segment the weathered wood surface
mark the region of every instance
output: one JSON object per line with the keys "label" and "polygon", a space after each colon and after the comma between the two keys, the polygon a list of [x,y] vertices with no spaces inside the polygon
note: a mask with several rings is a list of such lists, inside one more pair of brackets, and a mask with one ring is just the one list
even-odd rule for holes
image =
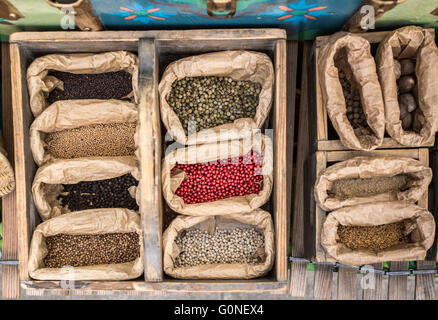
{"label": "weathered wood surface", "polygon": [[[435,274],[417,274],[415,277],[415,300],[436,300],[435,283],[434,278],[435,280]],[[436,261],[417,261],[417,270],[430,270],[435,269]]]}
{"label": "weathered wood surface", "polygon": [[274,66],[275,72],[275,84],[276,82],[274,97],[275,101],[274,120],[274,182],[273,194],[274,206],[275,241],[277,248],[275,271],[277,281],[283,282],[287,281],[288,253],[287,254],[288,241],[287,237],[289,228],[287,221],[288,210],[287,205],[287,199],[291,195],[287,195],[285,187],[287,184],[286,172],[287,174],[287,158],[286,153],[288,141],[287,140],[287,130],[286,113],[287,107],[286,96],[286,40],[276,40],[275,57],[276,61]]}
{"label": "weathered wood surface", "polygon": [[[9,48],[9,44],[5,42],[1,43],[2,64],[2,121],[4,148],[6,150],[8,159],[11,163],[14,168],[13,122],[12,115],[11,86],[11,76]],[[18,260],[18,238],[17,221],[15,213],[16,200],[15,190],[2,198],[2,211],[3,233],[2,256],[2,260]],[[20,294],[19,287],[19,265],[6,265],[2,267],[2,297],[5,299],[14,299],[18,298]]]}
{"label": "weathered wood surface", "polygon": [[357,288],[358,278],[357,269],[348,267],[342,267],[344,266],[338,268],[338,272],[337,295],[337,300],[357,300]]}
{"label": "weathered wood surface", "polygon": [[333,266],[325,264],[316,264],[314,274],[314,290],[313,299],[322,299],[327,300],[332,299],[333,279]]}
{"label": "weathered wood surface", "polygon": [[37,45],[38,42],[58,42],[60,41],[69,43],[78,41],[93,42],[131,41],[136,42],[141,38],[153,38],[161,40],[210,40],[219,39],[224,40],[231,39],[247,40],[268,39],[286,39],[286,33],[284,29],[270,28],[265,29],[210,29],[188,30],[174,30],[114,31],[85,32],[72,31],[36,32],[25,32],[15,33],[10,36],[10,42],[32,42],[33,45]]}
{"label": "weathered wood surface", "polygon": [[[287,204],[287,226],[291,226],[292,197],[294,196],[293,191],[293,174],[294,142],[294,135],[296,107],[297,76],[298,41],[287,41],[286,46],[286,77],[286,90],[287,98],[285,108],[286,106],[286,139],[287,143],[286,154],[286,176],[287,182],[286,186]],[[290,228],[287,228],[287,245],[289,245],[290,238]]]}
{"label": "weathered wood surface", "polygon": [[96,292],[121,291],[125,292],[130,291],[164,293],[180,293],[184,294],[191,293],[213,293],[215,292],[242,293],[246,292],[251,293],[264,293],[287,294],[287,283],[283,282],[264,280],[220,281],[181,281],[181,280],[157,282],[129,281],[74,281],[74,287],[67,289],[61,288],[61,281],[32,281],[21,281],[21,287],[25,290],[34,290],[40,293],[40,290],[44,292],[50,292],[53,290],[68,290],[72,294],[84,295],[85,294],[96,294]]}
{"label": "weathered wood surface", "polygon": [[[388,300],[407,300],[407,287],[408,275],[390,275],[388,282]],[[390,271],[404,271],[408,270],[409,263],[405,261],[400,262],[390,262]]]}
{"label": "weathered wood surface", "polygon": [[[292,236],[291,234],[292,244],[291,253],[293,257],[305,257],[305,241],[304,218],[305,213],[304,210],[304,172],[305,162],[309,152],[309,144],[310,142],[308,130],[309,121],[308,120],[307,83],[308,79],[307,75],[308,59],[312,45],[312,41],[306,41],[303,45],[301,77],[300,102],[298,125],[297,149],[296,172],[296,179],[294,185],[294,193],[290,196],[294,198],[294,202],[292,224]],[[291,264],[289,290],[290,295],[295,296],[304,297],[306,293],[307,262],[292,261]]]}
{"label": "weathered wood surface", "polygon": [[139,90],[140,94],[139,115],[139,127],[137,139],[139,143],[140,172],[141,176],[140,185],[141,202],[140,203],[140,210],[142,217],[142,227],[145,252],[144,256],[145,262],[145,267],[144,276],[146,281],[162,281],[163,277],[162,258],[162,213],[161,190],[161,133],[158,100],[158,92],[157,83],[158,73],[156,51],[155,43],[153,39],[141,39],[139,42]]}

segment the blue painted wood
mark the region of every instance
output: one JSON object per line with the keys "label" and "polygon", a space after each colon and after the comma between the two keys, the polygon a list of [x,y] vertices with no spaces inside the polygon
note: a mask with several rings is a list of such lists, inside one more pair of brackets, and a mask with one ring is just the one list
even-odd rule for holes
{"label": "blue painted wood", "polygon": [[[99,16],[106,29],[160,29],[183,28],[230,27],[277,27],[287,29],[289,39],[313,39],[316,35],[329,34],[338,30],[358,8],[362,0],[291,0],[287,1],[273,0],[230,0],[230,2],[235,1],[235,10],[213,10],[208,14],[208,2],[212,3],[216,0],[107,0],[103,1],[97,0],[89,0],[95,9],[95,13]],[[213,4],[210,8],[214,8]]]}

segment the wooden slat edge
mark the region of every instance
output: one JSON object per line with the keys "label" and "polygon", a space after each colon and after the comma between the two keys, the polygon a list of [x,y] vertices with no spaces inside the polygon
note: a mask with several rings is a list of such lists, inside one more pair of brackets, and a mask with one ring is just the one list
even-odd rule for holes
{"label": "wooden slat edge", "polygon": [[275,199],[274,203],[275,213],[275,227],[276,233],[275,235],[277,248],[276,265],[276,275],[277,281],[287,281],[287,268],[288,264],[287,249],[288,244],[287,241],[288,228],[287,221],[287,201],[286,188],[287,180],[286,176],[287,172],[286,153],[287,144],[286,133],[287,127],[285,113],[287,106],[286,101],[287,97],[286,92],[286,40],[277,40],[275,49],[276,59],[275,73],[276,77],[276,86],[275,98],[276,114],[274,128],[275,153],[274,157],[275,161],[274,169],[275,177],[274,186],[275,193],[274,195]]}
{"label": "wooden slat edge", "polygon": [[161,202],[160,191],[161,185],[160,181],[161,173],[160,165],[161,161],[160,146],[160,141],[158,140],[161,135],[160,129],[158,107],[158,99],[156,82],[157,72],[156,49],[154,39],[141,39],[139,42],[139,90],[140,94],[139,115],[139,133],[138,137],[140,154],[140,168],[141,176],[140,191],[141,195],[140,208],[141,215],[145,254],[145,263],[144,276],[146,281],[162,281],[163,277],[162,258],[162,237],[161,214],[159,202]]}
{"label": "wooden slat edge", "polygon": [[29,242],[28,227],[27,206],[26,175],[25,160],[23,156],[25,154],[24,150],[23,123],[22,81],[21,66],[21,58],[19,46],[15,44],[10,44],[12,92],[13,127],[14,125],[14,154],[15,168],[16,190],[16,213],[18,237],[18,257],[20,262],[19,269],[19,280],[29,279],[27,267]]}
{"label": "wooden slat edge", "polygon": [[88,32],[68,31],[25,32],[17,32],[10,35],[9,42],[24,42],[47,41],[78,41],[76,40],[93,41],[124,40],[131,40],[136,41],[141,38],[154,37],[161,40],[172,39],[185,40],[183,39],[200,40],[212,40],[215,36],[221,39],[234,39],[238,38],[245,39],[287,39],[286,31],[282,29],[276,28],[254,29],[249,28],[247,29],[210,29],[188,30],[179,30],[123,31],[100,31],[96,32],[92,31]]}
{"label": "wooden slat edge", "polygon": [[[2,115],[3,126],[4,148],[7,152],[8,159],[14,168],[14,141],[12,103],[10,57],[10,48],[8,42],[1,43],[2,65]],[[16,199],[14,191],[6,195],[2,199],[2,212],[3,232],[2,259],[7,260],[18,260],[18,235],[15,204]],[[20,295],[19,280],[19,265],[6,265],[2,267],[2,297],[5,299],[18,299]]]}

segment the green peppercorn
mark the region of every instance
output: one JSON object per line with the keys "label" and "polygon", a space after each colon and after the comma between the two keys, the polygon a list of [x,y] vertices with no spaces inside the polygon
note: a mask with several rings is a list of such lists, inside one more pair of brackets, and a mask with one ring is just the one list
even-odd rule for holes
{"label": "green peppercorn", "polygon": [[[180,120],[186,135],[190,132],[194,131],[198,132],[201,130],[232,122],[237,119],[242,118],[254,118],[259,100],[259,96],[262,86],[258,83],[245,80],[234,80],[230,77],[221,77],[209,76],[207,77],[186,77],[173,82],[171,91],[167,99],[168,104],[170,105]],[[189,130],[189,121],[193,123]],[[196,129],[192,126],[196,123]]]}

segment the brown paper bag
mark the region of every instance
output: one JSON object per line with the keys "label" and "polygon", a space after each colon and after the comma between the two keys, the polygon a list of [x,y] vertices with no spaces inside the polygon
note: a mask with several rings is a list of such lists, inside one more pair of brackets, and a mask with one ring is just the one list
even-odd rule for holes
{"label": "brown paper bag", "polygon": [[[38,225],[34,232],[30,246],[28,266],[29,273],[32,278],[39,280],[125,280],[138,278],[143,273],[144,267],[144,254],[142,232],[140,224],[140,216],[134,212],[127,209],[115,208],[107,209],[91,209],[63,215],[49,220]],[[140,249],[140,257],[131,262],[115,264],[106,264],[80,267],[52,268],[45,268],[44,263],[44,259],[47,254],[47,250],[45,237],[60,234],[79,235],[96,234],[119,233],[126,233],[129,232],[135,232],[139,235]]]}
{"label": "brown paper bag", "polygon": [[[273,265],[275,253],[274,242],[274,229],[271,215],[267,212],[260,209],[257,209],[252,212],[243,214],[239,213],[216,216],[179,216],[175,218],[166,230],[163,236],[164,258],[163,256],[164,272],[170,276],[180,279],[249,279],[263,276],[269,272]],[[264,262],[260,264],[214,264],[175,268],[174,263],[176,258],[180,252],[180,248],[175,244],[175,240],[181,231],[194,228],[199,228],[206,231],[211,226],[215,226],[220,229],[240,227],[248,227],[248,225],[256,227],[257,230],[264,234],[265,240],[265,253],[266,257]]]}
{"label": "brown paper bag", "polygon": [[[139,180],[139,173],[137,160],[133,157],[97,158],[83,158],[63,160],[56,160],[41,167],[36,172],[32,186],[32,193],[35,206],[41,217],[44,221],[71,211],[67,208],[63,208],[57,197],[62,193],[62,184],[72,184],[84,181],[91,181],[115,178],[130,173],[135,179]],[[136,197],[139,204],[138,188],[130,190],[131,195]]]}
{"label": "brown paper bag", "polygon": [[97,124],[117,123],[134,122],[138,120],[137,108],[135,104],[128,102],[117,100],[64,100],[55,102],[46,109],[35,119],[30,128],[30,143],[33,156],[36,163],[39,166],[55,159],[52,155],[49,154],[45,148],[46,144],[44,140],[47,133]]}
{"label": "brown paper bag", "polygon": [[94,74],[119,71],[123,70],[132,74],[132,85],[133,91],[125,98],[131,98],[138,104],[138,60],[137,56],[129,52],[123,51],[113,51],[115,52],[93,53],[63,54],[52,54],[43,56],[35,59],[27,70],[27,76],[28,88],[30,99],[30,106],[34,116],[38,116],[48,105],[46,99],[50,92],[58,87],[63,88],[62,81],[52,76],[48,76],[49,70],[57,70],[77,74],[81,74],[85,73]]}
{"label": "brown paper bag", "polygon": [[15,189],[15,180],[14,171],[7,157],[7,153],[3,146],[3,137],[0,131],[0,198],[7,194],[11,192]]}
{"label": "brown paper bag", "polygon": [[[322,103],[327,112],[336,131],[343,145],[348,148],[358,150],[372,150],[380,146],[383,141],[385,127],[384,110],[384,105],[379,82],[376,71],[376,66],[373,58],[370,52],[370,45],[368,41],[359,36],[343,32],[338,32],[327,39],[320,49],[317,64],[317,69],[319,80],[319,86],[321,91]],[[358,86],[362,106],[369,126],[374,133],[370,135],[359,134],[358,129],[354,130],[346,114],[346,104],[338,74],[338,70],[335,66],[335,57],[341,50],[345,50],[347,60],[343,61],[349,65],[351,69],[354,81]]]}
{"label": "brown paper bag", "polygon": [[[360,265],[391,261],[424,260],[427,250],[431,247],[434,241],[435,229],[435,222],[431,213],[425,209],[415,205],[402,201],[395,201],[391,202],[381,202],[369,204],[362,204],[337,210],[330,213],[324,223],[321,234],[321,243],[328,256],[327,261],[336,261],[343,264],[359,266]],[[340,243],[337,231],[339,225],[350,226],[374,226],[398,222],[406,219],[410,222],[406,224],[406,233],[410,233],[412,243],[405,243],[377,252],[367,249],[361,249],[353,250]]]}
{"label": "brown paper bag", "polygon": [[[163,75],[159,84],[161,117],[165,127],[177,142],[187,145],[195,144],[210,143],[219,140],[237,139],[246,135],[246,130],[260,129],[269,114],[272,103],[272,96],[274,77],[274,72],[272,63],[269,57],[265,54],[257,52],[247,51],[221,51],[183,58],[172,63],[167,67]],[[169,105],[166,100],[171,91],[171,86],[174,81],[187,77],[197,77],[199,76],[228,76],[236,80],[248,80],[260,83],[262,87],[259,97],[259,104],[254,118],[244,118],[238,119],[231,123],[222,125],[212,128],[202,130],[189,136],[186,136],[182,125],[177,115]]]}
{"label": "brown paper bag", "polygon": [[[438,129],[438,110],[437,106],[438,96],[438,50],[432,34],[426,30],[422,28],[414,26],[409,26],[392,31],[380,44],[376,56],[377,68],[382,89],[385,106],[386,129],[389,135],[402,145],[415,146],[420,146],[433,143],[435,133]],[[416,112],[415,121],[420,121],[415,125],[420,128],[419,133],[403,130],[400,118],[400,110],[398,100],[396,78],[394,72],[394,59],[412,58],[416,57],[416,71],[418,96],[417,103],[417,109],[421,110],[422,115],[418,118]]]}
{"label": "brown paper bag", "polygon": [[[400,200],[415,203],[426,192],[432,179],[432,170],[428,167],[423,166],[419,161],[409,158],[401,157],[378,156],[374,157],[357,157],[334,164],[323,171],[318,176],[314,188],[314,193],[315,199],[320,207],[326,211],[332,211],[344,207],[367,203],[373,203],[381,201],[387,201]],[[332,188],[334,181],[347,178],[362,178],[391,177],[400,174],[408,174],[408,184],[409,188],[403,191],[396,191],[378,194],[373,196],[354,197],[343,200],[329,196],[329,192]]]}
{"label": "brown paper bag", "polygon": [[[235,213],[243,213],[250,212],[266,203],[269,199],[272,190],[273,180],[273,163],[272,142],[270,138],[264,135],[259,134],[239,140],[225,141],[212,144],[195,145],[184,148],[176,149],[167,154],[163,160],[162,167],[162,174],[163,196],[171,209],[181,214],[197,216],[230,214]],[[253,194],[228,198],[215,201],[193,204],[185,204],[182,198],[176,195],[175,191],[185,178],[186,174],[182,172],[172,175],[170,172],[176,163],[190,164],[197,163],[215,161],[244,155],[253,150],[263,155],[263,189],[257,194]]]}

